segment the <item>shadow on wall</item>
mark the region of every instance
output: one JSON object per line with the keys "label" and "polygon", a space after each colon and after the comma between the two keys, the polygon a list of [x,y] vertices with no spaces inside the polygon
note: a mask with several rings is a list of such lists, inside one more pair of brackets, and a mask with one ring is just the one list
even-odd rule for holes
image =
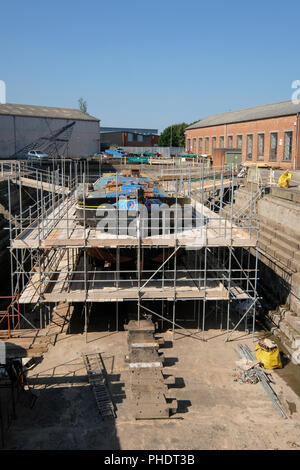
{"label": "shadow on wall", "polygon": [[263,307],[267,310],[272,310],[280,305],[284,305],[286,303],[291,290],[290,277],[286,272],[285,277],[282,277],[277,274],[269,267],[260,261],[258,266],[259,272],[258,293],[261,298],[261,303]]}

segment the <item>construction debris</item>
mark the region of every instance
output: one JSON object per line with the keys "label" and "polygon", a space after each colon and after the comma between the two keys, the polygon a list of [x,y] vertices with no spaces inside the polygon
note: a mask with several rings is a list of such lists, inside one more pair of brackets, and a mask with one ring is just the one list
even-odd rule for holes
{"label": "construction debris", "polygon": [[245,357],[241,357],[243,358],[238,361],[236,361],[236,364],[240,370],[234,374],[234,381],[238,381],[240,383],[249,383],[254,384],[258,382],[259,380],[257,376],[257,371],[254,369],[259,366],[260,362],[260,361],[251,360]]}
{"label": "construction debris", "polygon": [[271,351],[277,348],[277,346],[275,342],[267,338],[264,339],[259,341],[258,344],[263,350],[267,351]]}
{"label": "construction debris", "polygon": [[259,379],[258,379],[256,371],[254,369],[251,369],[247,370],[241,370],[235,373],[234,376],[234,381],[236,382],[243,383],[247,383],[254,384],[258,383]]}
{"label": "construction debris", "polygon": [[[240,380],[244,383],[246,382],[251,383],[256,383],[259,381],[264,388],[267,393],[278,410],[283,418],[287,420],[287,417],[280,405],[279,399],[270,384],[271,380],[260,367],[255,367],[241,373],[243,374]],[[255,362],[255,358],[247,345],[243,346],[242,344],[238,344],[238,349],[237,353],[241,359],[246,359]],[[255,377],[258,379],[257,382],[253,382]],[[247,381],[250,380],[250,382]]]}
{"label": "construction debris", "polygon": [[237,361],[236,360],[236,365],[242,370],[247,371],[252,368],[258,366],[260,363],[260,361],[256,360],[257,361],[252,361],[244,357],[241,360]]}

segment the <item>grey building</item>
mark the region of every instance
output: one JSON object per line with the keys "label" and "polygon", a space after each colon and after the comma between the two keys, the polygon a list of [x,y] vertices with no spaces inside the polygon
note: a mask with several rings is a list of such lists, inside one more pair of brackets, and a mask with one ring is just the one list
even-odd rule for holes
{"label": "grey building", "polygon": [[88,156],[99,152],[100,142],[100,120],[76,109],[26,105],[14,104],[0,104],[0,158],[8,158],[26,146],[42,137],[47,137],[64,126],[75,121],[68,148],[68,156]]}
{"label": "grey building", "polygon": [[146,147],[157,146],[159,138],[157,129],[131,128],[104,127],[103,127],[101,127],[100,134],[101,146],[101,150],[104,150],[108,148],[112,145],[123,146],[144,146]]}

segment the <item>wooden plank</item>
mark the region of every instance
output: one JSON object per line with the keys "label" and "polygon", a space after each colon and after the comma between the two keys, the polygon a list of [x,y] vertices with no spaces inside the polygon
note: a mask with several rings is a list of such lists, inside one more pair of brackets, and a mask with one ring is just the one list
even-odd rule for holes
{"label": "wooden plank", "polygon": [[[89,289],[86,297],[84,290],[80,291],[74,291],[63,293],[45,294],[45,301],[49,302],[54,301],[54,297],[57,301],[74,302],[82,302],[86,300],[92,302],[100,302],[122,300],[130,299],[133,300],[138,299],[138,288],[116,288],[93,289]],[[141,298],[146,299],[162,299],[173,300],[174,296],[174,289],[172,288],[157,289],[149,288],[150,289],[144,288],[141,293]],[[204,297],[204,289],[199,290],[198,288],[189,286],[175,289],[177,299],[198,299]],[[206,289],[206,298],[213,300],[228,300],[228,291],[220,284],[219,286]]]}
{"label": "wooden plank", "polygon": [[34,188],[43,189],[44,191],[53,192],[60,194],[64,194],[68,195],[70,191],[69,192],[69,188],[61,186],[62,185],[55,185],[38,180],[24,177],[20,177],[22,178],[13,179],[13,182],[19,185],[21,180],[22,185],[32,188]]}

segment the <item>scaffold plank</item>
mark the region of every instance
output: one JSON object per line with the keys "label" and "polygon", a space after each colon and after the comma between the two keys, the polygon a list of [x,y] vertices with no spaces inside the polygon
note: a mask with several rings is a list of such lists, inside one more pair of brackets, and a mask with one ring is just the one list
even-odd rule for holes
{"label": "scaffold plank", "polygon": [[36,189],[43,189],[44,191],[51,192],[68,195],[70,191],[68,187],[66,187],[59,185],[54,185],[51,183],[49,183],[31,178],[21,177],[15,178],[17,179],[12,178],[12,181],[17,184],[21,184],[28,187]]}

